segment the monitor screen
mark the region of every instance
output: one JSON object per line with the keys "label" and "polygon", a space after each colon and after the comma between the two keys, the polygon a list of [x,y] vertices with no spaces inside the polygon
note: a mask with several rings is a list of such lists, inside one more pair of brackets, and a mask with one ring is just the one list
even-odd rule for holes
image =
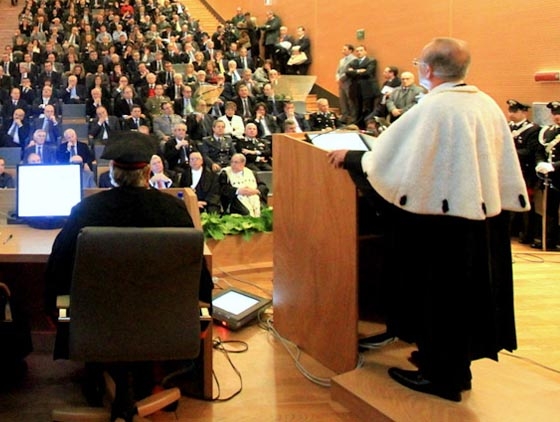
{"label": "monitor screen", "polygon": [[82,193],[81,164],[60,164],[54,165],[32,164],[18,164],[16,181],[17,197],[16,205],[18,218],[69,217],[72,207],[81,201]]}
{"label": "monitor screen", "polygon": [[345,149],[343,150],[367,151],[371,149],[360,132],[353,132],[335,131],[337,130],[331,132],[315,133],[311,133],[307,134],[310,142],[317,147],[328,151]]}
{"label": "monitor screen", "polygon": [[235,291],[230,291],[214,299],[212,303],[214,307],[218,307],[219,308],[234,315],[239,315],[258,303],[259,301],[253,298]]}

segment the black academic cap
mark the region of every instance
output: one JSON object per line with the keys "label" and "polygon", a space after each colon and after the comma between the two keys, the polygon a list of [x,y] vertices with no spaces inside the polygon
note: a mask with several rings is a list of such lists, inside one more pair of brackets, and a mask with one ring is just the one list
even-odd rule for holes
{"label": "black academic cap", "polygon": [[552,101],[547,104],[547,108],[549,108],[550,109],[552,114],[560,114],[560,101]]}
{"label": "black academic cap", "polygon": [[103,159],[113,160],[115,166],[127,169],[135,169],[142,168],[150,162],[152,155],[157,154],[158,145],[158,141],[152,136],[142,133],[134,131],[128,131],[124,132],[119,132],[111,134],[101,157]]}
{"label": "black academic cap", "polygon": [[531,106],[518,102],[519,101],[512,99],[506,100],[509,107],[509,111],[519,111],[517,110],[528,111],[529,107]]}

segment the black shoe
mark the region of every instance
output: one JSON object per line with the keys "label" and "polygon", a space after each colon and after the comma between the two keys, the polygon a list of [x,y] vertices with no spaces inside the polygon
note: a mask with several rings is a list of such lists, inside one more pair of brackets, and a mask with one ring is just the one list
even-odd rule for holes
{"label": "black shoe", "polygon": [[380,334],[361,339],[359,341],[359,348],[369,350],[374,349],[378,349],[393,342],[397,341],[397,337],[396,337],[386,331],[385,333]]}
{"label": "black shoe", "polygon": [[393,367],[388,370],[390,377],[405,387],[406,387],[416,391],[437,396],[452,401],[457,402],[461,402],[461,392],[458,390],[436,384],[429,380],[425,379],[419,371],[412,371],[400,369],[400,368]]}
{"label": "black shoe", "polygon": [[[556,245],[551,242],[552,243],[547,243],[547,246],[546,251],[555,252],[560,252],[560,246],[558,245]],[[530,245],[530,247],[534,249],[538,249],[542,250],[543,249],[542,244],[541,242],[535,242]]]}
{"label": "black shoe", "polygon": [[[415,366],[419,368],[421,367],[422,356],[420,352],[421,351],[416,350],[411,352],[410,356],[408,357],[408,361]],[[470,379],[468,380],[464,380],[461,384],[461,391],[465,391],[473,389],[472,388],[472,383]]]}

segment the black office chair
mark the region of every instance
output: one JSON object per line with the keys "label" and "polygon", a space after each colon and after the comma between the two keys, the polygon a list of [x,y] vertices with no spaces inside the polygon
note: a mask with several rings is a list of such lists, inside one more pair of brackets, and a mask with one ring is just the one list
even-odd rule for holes
{"label": "black office chair", "polygon": [[[125,368],[135,362],[182,360],[193,359],[199,355],[200,343],[200,314],[198,293],[203,253],[203,235],[200,230],[189,228],[143,228],[87,227],[79,233],[71,292],[69,349],[71,360],[114,365],[116,361]],[[110,414],[107,410],[91,408],[70,408],[53,410],[52,421],[66,422],[100,420],[110,421]],[[181,394],[176,387],[136,402],[135,410],[140,417],[150,414],[178,400]],[[122,390],[118,384],[111,388],[109,379],[109,391],[117,401]],[[61,318],[69,317],[62,311]]]}

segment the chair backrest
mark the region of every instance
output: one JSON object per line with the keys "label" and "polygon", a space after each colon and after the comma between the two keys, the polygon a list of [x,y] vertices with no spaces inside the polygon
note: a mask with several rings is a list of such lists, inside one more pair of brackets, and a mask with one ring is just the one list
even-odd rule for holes
{"label": "chair backrest", "polygon": [[189,359],[198,356],[200,343],[199,284],[203,251],[203,233],[197,229],[180,228],[85,227],[78,237],[71,292],[70,353],[71,359],[84,361],[99,362]]}
{"label": "chair backrest", "polygon": [[62,120],[63,122],[68,119],[81,119],[85,120],[86,114],[86,108],[85,104],[66,104],[62,103]]}
{"label": "chair backrest", "polygon": [[4,158],[6,167],[14,167],[21,162],[22,152],[21,148],[17,147],[0,147],[0,157]]}

